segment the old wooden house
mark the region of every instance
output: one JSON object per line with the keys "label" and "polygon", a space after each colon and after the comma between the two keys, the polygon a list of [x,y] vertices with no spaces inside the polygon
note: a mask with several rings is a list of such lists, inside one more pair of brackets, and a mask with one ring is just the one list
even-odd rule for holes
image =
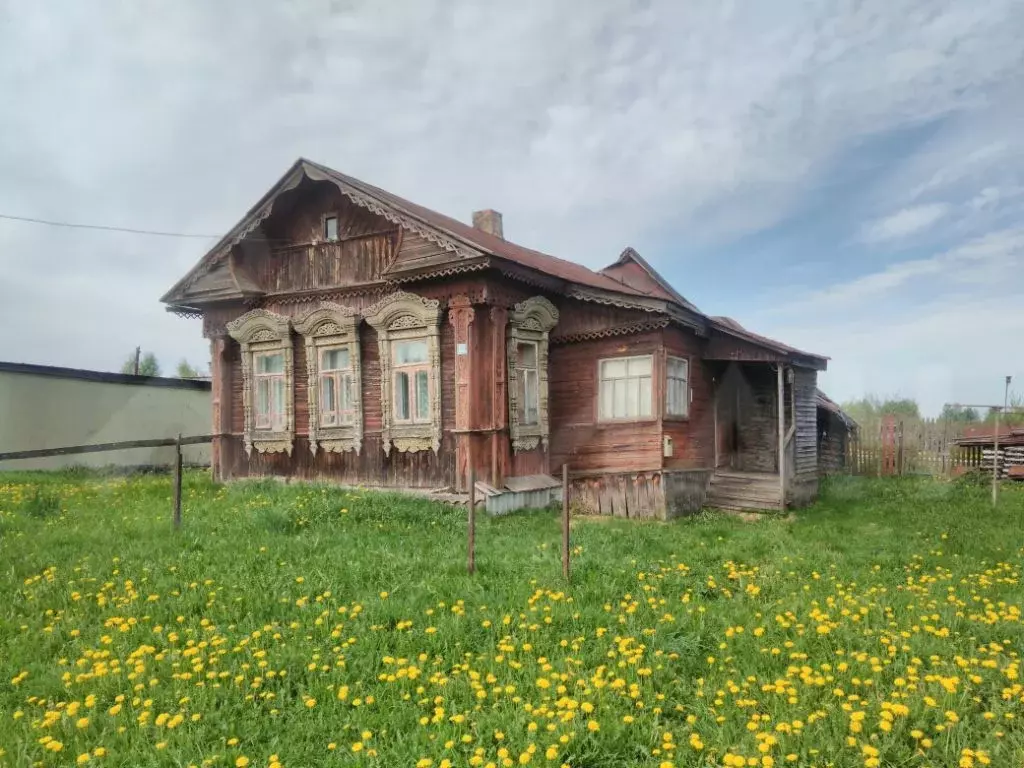
{"label": "old wooden house", "polygon": [[469,225],[302,158],[163,298],[170,311],[202,319],[203,332],[212,344],[214,472],[221,479],[271,475],[329,479],[355,485],[464,490],[469,468],[495,490],[535,487],[532,480],[570,467],[572,501],[580,512],[662,517],[710,505],[775,509],[784,502],[802,505],[816,495],[818,479],[816,379],[827,359],[752,333],[728,318],[704,315],[630,248],[600,272],[506,241],[499,212],[477,211]]}

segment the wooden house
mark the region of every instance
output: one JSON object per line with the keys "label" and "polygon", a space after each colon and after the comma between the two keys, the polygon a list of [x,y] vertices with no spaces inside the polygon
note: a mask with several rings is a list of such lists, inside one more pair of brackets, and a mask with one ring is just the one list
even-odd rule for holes
{"label": "wooden house", "polygon": [[200,318],[212,346],[214,473],[220,479],[270,475],[327,479],[355,485],[464,490],[469,467],[497,491],[570,467],[572,500],[578,511],[662,518],[705,505],[778,508],[784,500],[799,505],[815,497],[818,479],[816,377],[827,360],[752,333],[728,318],[703,315],[630,247],[600,272],[506,241],[499,212],[476,211],[471,226],[308,160],[299,159],[216,246],[162,298],[171,312]]}

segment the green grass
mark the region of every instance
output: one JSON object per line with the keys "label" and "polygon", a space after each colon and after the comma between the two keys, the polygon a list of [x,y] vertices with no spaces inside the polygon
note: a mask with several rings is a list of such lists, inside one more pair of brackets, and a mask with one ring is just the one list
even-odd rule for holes
{"label": "green grass", "polygon": [[665,524],[574,519],[572,585],[560,578],[558,517],[550,511],[479,520],[476,576],[465,574],[465,512],[410,498],[270,482],[215,486],[198,474],[187,476],[182,530],[171,529],[171,488],[166,476],[0,475],[0,666],[0,764],[139,766],[493,766],[812,766],[1018,766],[1024,764],[1024,672],[1021,668],[1024,537],[1024,492],[1008,487],[994,512],[985,489],[927,481],[839,481],[830,486],[820,503],[791,520],[742,521],[706,515]]}

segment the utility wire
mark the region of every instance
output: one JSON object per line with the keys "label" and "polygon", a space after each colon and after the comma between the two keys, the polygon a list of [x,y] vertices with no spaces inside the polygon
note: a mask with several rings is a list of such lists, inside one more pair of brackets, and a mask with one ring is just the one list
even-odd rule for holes
{"label": "utility wire", "polygon": [[148,230],[111,226],[66,222],[49,220],[4,214],[0,214],[0,219],[11,220],[60,227],[111,231],[145,235],[185,238],[214,239],[219,238],[219,235],[213,235],[193,234]]}

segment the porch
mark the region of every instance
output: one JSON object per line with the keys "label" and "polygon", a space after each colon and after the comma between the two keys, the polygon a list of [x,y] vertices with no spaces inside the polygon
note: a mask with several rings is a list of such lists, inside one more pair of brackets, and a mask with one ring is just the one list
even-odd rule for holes
{"label": "porch", "polygon": [[734,510],[782,509],[788,504],[799,506],[812,500],[817,491],[816,468],[816,371],[787,364],[783,361],[733,360],[706,361],[714,370],[713,416],[714,420],[714,469],[708,490],[707,507]]}

